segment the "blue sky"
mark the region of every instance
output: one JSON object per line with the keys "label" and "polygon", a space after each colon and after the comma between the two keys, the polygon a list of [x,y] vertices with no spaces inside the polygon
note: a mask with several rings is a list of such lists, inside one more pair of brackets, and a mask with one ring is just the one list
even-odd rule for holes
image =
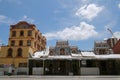
{"label": "blue sky", "polygon": [[0,0],[0,42],[7,45],[8,43],[9,31],[11,23],[12,24],[14,24],[22,20],[28,21],[28,22],[36,25],[38,29],[42,32],[45,37],[46,35],[47,41],[47,46],[54,46],[56,42],[56,40],[69,40],[70,45],[75,45],[79,47],[79,49],[84,50],[89,50],[93,49],[94,45],[94,41],[99,40],[103,40],[112,36],[106,29],[106,28],[110,28],[113,32],[116,37],[120,38],[120,23],[119,25],[120,19],[120,0]]}

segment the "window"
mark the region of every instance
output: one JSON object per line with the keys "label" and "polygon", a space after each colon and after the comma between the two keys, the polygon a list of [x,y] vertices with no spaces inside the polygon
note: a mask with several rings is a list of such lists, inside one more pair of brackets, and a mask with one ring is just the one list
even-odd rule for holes
{"label": "window", "polygon": [[16,31],[12,31],[12,37],[15,37],[16,35]]}
{"label": "window", "polygon": [[12,57],[12,53],[13,51],[10,47],[8,50],[7,57]]}
{"label": "window", "polygon": [[27,67],[27,63],[19,63],[19,67]]}
{"label": "window", "polygon": [[24,31],[20,31],[20,36],[24,36]]}
{"label": "window", "polygon": [[34,66],[38,67],[42,67],[43,65],[43,63],[39,61],[36,61],[36,65]]}
{"label": "window", "polygon": [[60,55],[65,55],[65,49],[63,48],[61,49],[60,50]]}
{"label": "window", "polygon": [[28,32],[28,36],[32,36],[32,31],[30,29]]}
{"label": "window", "polygon": [[94,62],[93,60],[88,60],[86,61],[87,65],[85,66],[90,67],[95,67]]}
{"label": "window", "polygon": [[72,53],[77,53],[76,50],[72,50]]}
{"label": "window", "polygon": [[17,57],[22,57],[22,49],[20,48],[18,48],[17,53]]}
{"label": "window", "polygon": [[19,46],[23,46],[23,41],[21,39],[19,42]]}
{"label": "window", "polygon": [[38,36],[38,35],[39,34],[35,33],[35,37],[37,40]]}
{"label": "window", "polygon": [[27,40],[27,46],[31,46],[31,40]]}
{"label": "window", "polygon": [[36,42],[34,42],[34,46],[36,49]]}
{"label": "window", "polygon": [[15,41],[13,39],[11,42],[11,46],[14,46],[15,45]]}
{"label": "window", "polygon": [[87,61],[85,60],[81,60],[81,67],[86,67],[87,65]]}
{"label": "window", "polygon": [[48,54],[53,55],[53,51],[49,51],[51,52]]}

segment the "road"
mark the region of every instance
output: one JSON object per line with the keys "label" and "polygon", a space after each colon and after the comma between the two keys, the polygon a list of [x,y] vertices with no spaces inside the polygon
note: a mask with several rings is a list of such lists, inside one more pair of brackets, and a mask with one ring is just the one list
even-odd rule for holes
{"label": "road", "polygon": [[120,76],[0,76],[0,80],[120,80]]}

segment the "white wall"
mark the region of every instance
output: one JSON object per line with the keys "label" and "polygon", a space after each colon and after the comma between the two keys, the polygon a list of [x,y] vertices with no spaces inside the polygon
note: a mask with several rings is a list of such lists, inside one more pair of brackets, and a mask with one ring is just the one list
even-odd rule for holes
{"label": "white wall", "polygon": [[15,74],[19,73],[20,72],[24,72],[28,74],[28,68],[20,67],[22,68],[19,68],[15,69]]}
{"label": "white wall", "polygon": [[95,67],[89,68],[91,67],[84,67],[82,68],[81,69],[81,75],[99,75],[100,73],[99,68]]}
{"label": "white wall", "polygon": [[9,70],[9,68],[0,68],[0,75],[4,75],[4,72],[8,72]]}
{"label": "white wall", "polygon": [[[0,76],[4,75],[5,68],[4,70],[4,68],[0,68]],[[7,69],[6,68],[6,70],[7,70]]]}
{"label": "white wall", "polygon": [[38,68],[34,67],[33,69],[33,73],[31,74],[36,75],[43,75],[43,68]]}

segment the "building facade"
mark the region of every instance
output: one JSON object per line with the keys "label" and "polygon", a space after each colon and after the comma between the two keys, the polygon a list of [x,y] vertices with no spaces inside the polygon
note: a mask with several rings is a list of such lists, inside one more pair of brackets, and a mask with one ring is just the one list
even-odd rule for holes
{"label": "building facade", "polygon": [[[58,41],[57,40],[56,45],[55,47],[49,47],[49,52],[46,57],[45,55],[44,57],[45,54],[41,55],[43,53],[40,53],[40,54],[41,56],[36,57],[38,58],[30,58],[29,61],[29,75],[33,75],[35,74],[34,71],[35,69],[39,69],[36,71],[39,71],[39,73],[40,75],[40,73],[46,75],[69,75],[71,73],[74,75],[79,75],[80,73],[80,60],[73,57],[74,58],[70,57],[73,55],[71,54],[79,55],[79,52],[77,46],[70,46],[68,42],[69,41]],[[42,71],[40,71],[38,70],[40,69],[41,67]],[[37,52],[34,54],[38,53],[40,52]],[[40,72],[44,72],[42,73]]]}
{"label": "building facade", "polygon": [[[108,38],[107,40],[99,41],[95,41],[94,44],[94,50],[95,54],[109,54],[107,53],[112,54],[115,53],[113,51],[114,45],[115,47],[118,43],[118,39],[116,38]],[[116,50],[115,49],[115,51],[116,51]]]}
{"label": "building facade", "polygon": [[106,40],[102,41],[95,41],[94,46],[94,50],[95,54],[100,55],[101,54],[105,54],[109,53],[109,46]]}
{"label": "building facade", "polygon": [[[29,58],[29,73],[27,74],[32,75],[120,75],[120,54],[112,54],[108,52],[107,55],[105,52],[101,54],[97,54],[92,51],[82,51],[78,50],[77,46],[70,46],[68,42],[69,41],[57,41],[56,44],[56,46],[51,47],[50,46],[48,50],[35,52],[34,55]],[[107,44],[107,48],[108,50],[108,46]],[[106,47],[105,45],[104,47]]]}
{"label": "building facade", "polygon": [[71,55],[71,53],[75,53],[78,54],[78,47],[76,46],[70,46],[68,42],[69,41],[57,41],[56,44],[56,46],[54,47],[51,46],[49,49],[50,51],[50,55]]}
{"label": "building facade", "polygon": [[1,52],[1,45],[0,47],[0,54]]}
{"label": "building facade", "polygon": [[119,39],[115,46],[114,45],[113,50],[114,54],[120,54],[120,39]]}
{"label": "building facade", "polygon": [[108,44],[110,49],[112,49],[116,44],[118,40],[117,38],[108,38],[107,41]]}
{"label": "building facade", "polygon": [[17,24],[13,25],[10,26],[10,29],[8,41],[8,45],[6,46],[1,46],[0,62],[0,65],[12,65],[17,68],[20,67],[27,67],[28,63],[28,59],[29,55],[35,52],[36,51],[40,51],[45,49],[46,47],[46,39],[42,34],[36,27],[34,24],[30,24],[24,21],[20,21],[22,22],[18,22]]}

